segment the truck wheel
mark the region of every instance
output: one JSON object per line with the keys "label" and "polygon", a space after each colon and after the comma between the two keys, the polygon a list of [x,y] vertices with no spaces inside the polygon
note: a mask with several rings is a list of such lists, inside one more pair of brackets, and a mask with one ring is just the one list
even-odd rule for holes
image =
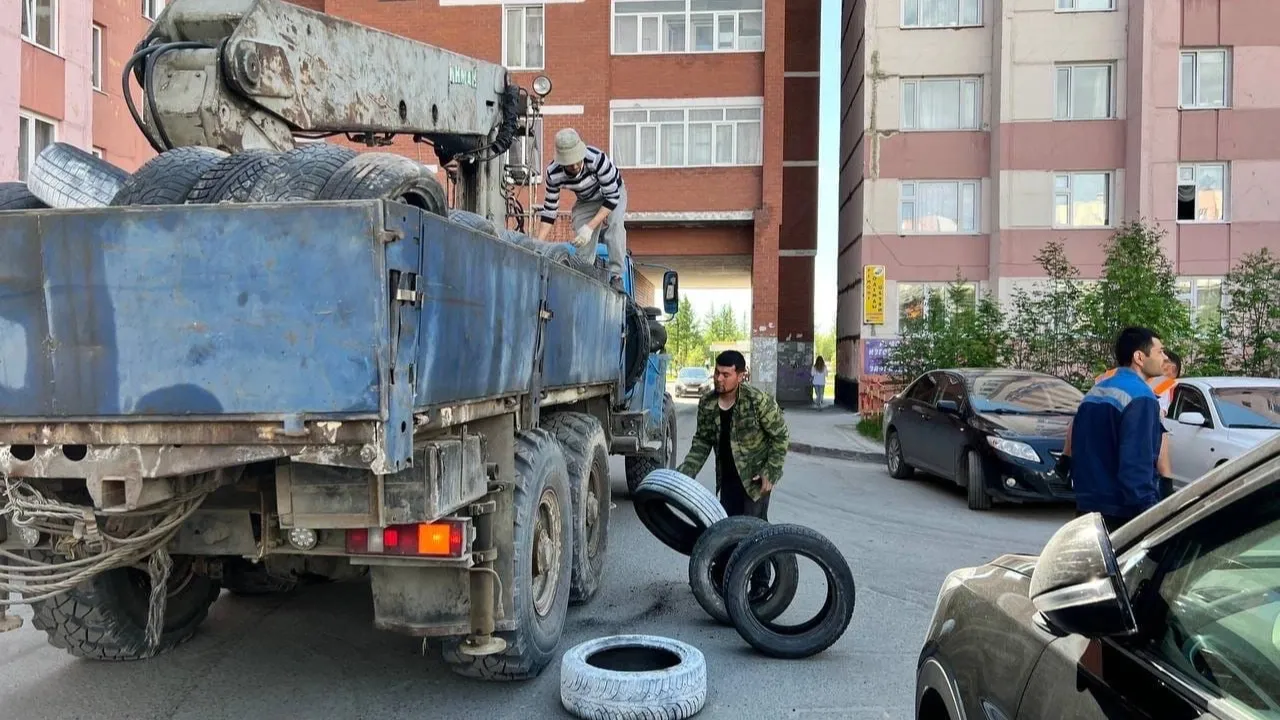
{"label": "truck wheel", "polygon": [[651,341],[648,318],[637,303],[628,298],[626,302],[626,330],[624,354],[625,365],[624,374],[625,388],[629,391],[642,377],[648,360]]}
{"label": "truck wheel", "polygon": [[186,197],[186,202],[190,204],[215,204],[223,202],[244,203],[261,177],[279,167],[283,162],[283,154],[264,150],[249,150],[222,158],[204,173],[200,177]]}
{"label": "truck wheel", "polygon": [[626,456],[625,461],[625,476],[629,494],[634,495],[637,486],[651,472],[660,468],[675,469],[676,463],[677,423],[674,403],[670,394],[666,394],[664,398],[664,412],[666,416],[666,434],[664,438],[664,447],[659,457],[645,456]]}
{"label": "truck wheel", "polygon": [[354,157],[337,170],[320,191],[317,200],[384,199],[399,201],[438,215],[447,216],[447,203],[444,188],[426,166],[402,156],[388,153],[363,153]]}
{"label": "truck wheel", "polygon": [[477,679],[501,681],[523,680],[538,676],[552,660],[563,631],[567,614],[572,570],[573,527],[572,500],[564,454],[552,436],[544,430],[536,429],[517,434],[516,440],[514,501],[516,517],[514,530],[512,607],[505,608],[508,617],[514,620],[516,630],[498,634],[509,644],[505,651],[493,655],[472,657],[459,652],[460,639],[447,640],[443,654],[445,660],[456,674]]}
{"label": "truck wheel", "polygon": [[150,581],[145,571],[133,568],[116,569],[97,575],[66,592],[44,601],[33,603],[33,626],[47,633],[50,644],[80,658],[113,661],[139,660],[163,653],[190,639],[207,616],[208,610],[220,593],[219,585],[208,577],[195,574],[190,563],[175,556],[169,587],[164,626],[159,643],[154,653],[147,648],[146,629],[150,591]]}
{"label": "truck wheel", "polygon": [[45,203],[31,193],[24,182],[2,182],[0,186],[0,211],[27,209],[43,209],[48,207]]}
{"label": "truck wheel", "polygon": [[56,142],[42,150],[33,163],[28,183],[32,193],[52,207],[62,208],[103,207],[108,205],[129,176],[127,172],[68,143]]}
{"label": "truck wheel", "polygon": [[235,558],[224,562],[221,586],[235,596],[255,596],[286,593],[295,590],[299,583],[297,578],[270,573],[263,563],[253,563],[242,558]]}
{"label": "truck wheel", "polygon": [[185,146],[166,151],[143,164],[124,184],[111,201],[111,206],[148,205],[177,205],[185,203],[187,196],[202,175],[228,154],[215,149],[193,146]]}
{"label": "truck wheel", "polygon": [[321,190],[338,169],[357,155],[355,151],[345,147],[322,142],[315,142],[303,145],[280,155],[280,164],[262,175],[249,192],[246,202],[265,203],[312,201],[316,200]]}
{"label": "truck wheel", "polygon": [[595,417],[586,413],[560,412],[549,416],[542,426],[558,440],[565,455],[573,504],[574,527],[573,568],[570,596],[570,604],[584,604],[594,597],[601,585],[608,535],[611,501],[607,443],[603,427]]}

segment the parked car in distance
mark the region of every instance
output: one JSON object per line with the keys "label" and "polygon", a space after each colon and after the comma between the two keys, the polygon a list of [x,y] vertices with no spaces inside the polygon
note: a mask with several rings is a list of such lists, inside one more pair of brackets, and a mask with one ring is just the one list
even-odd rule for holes
{"label": "parked car in distance", "polygon": [[691,366],[680,369],[677,375],[673,391],[676,397],[700,396],[712,390],[714,386],[713,379],[710,371],[704,368]]}
{"label": "parked car in distance", "polygon": [[1084,394],[1060,378],[1030,371],[1003,369],[945,369],[925,373],[886,404],[883,422],[887,465],[892,478],[909,479],[917,469],[954,481],[967,489],[968,506],[976,511],[990,509],[993,498],[1006,501],[1075,500],[1069,483],[1053,471],[1065,444],[1066,430]]}
{"label": "parked car in distance", "polygon": [[1050,539],[1038,556],[1006,554],[980,567],[955,570],[944,579],[917,665],[916,720],[941,720],[1038,718],[1174,720],[1178,718],[1259,719],[1280,717],[1280,515],[1280,437],[1274,437],[1199,479],[1109,535],[1099,515],[1091,513],[1068,522]]}
{"label": "parked car in distance", "polygon": [[1174,388],[1165,425],[1169,433],[1169,455],[1175,489],[1179,489],[1219,465],[1280,434],[1280,380],[1264,378],[1228,377],[1180,378]]}

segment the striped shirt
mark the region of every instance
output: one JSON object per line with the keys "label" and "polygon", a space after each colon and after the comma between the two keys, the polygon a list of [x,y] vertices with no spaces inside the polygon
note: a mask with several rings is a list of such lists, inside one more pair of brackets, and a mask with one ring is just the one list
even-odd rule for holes
{"label": "striped shirt", "polygon": [[542,223],[555,224],[559,205],[560,190],[565,189],[572,191],[580,202],[602,201],[603,206],[612,211],[620,202],[623,183],[619,170],[605,153],[597,147],[587,145],[583,169],[579,177],[570,177],[561,164],[553,161],[548,167],[545,175],[544,198],[540,216]]}

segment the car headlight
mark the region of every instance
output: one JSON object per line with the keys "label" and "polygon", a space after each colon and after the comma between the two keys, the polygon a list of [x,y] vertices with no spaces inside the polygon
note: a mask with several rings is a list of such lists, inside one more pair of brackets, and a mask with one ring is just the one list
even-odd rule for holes
{"label": "car headlight", "polygon": [[1028,444],[995,436],[988,436],[987,439],[989,444],[996,450],[1012,457],[1027,460],[1033,462],[1042,462],[1040,455]]}

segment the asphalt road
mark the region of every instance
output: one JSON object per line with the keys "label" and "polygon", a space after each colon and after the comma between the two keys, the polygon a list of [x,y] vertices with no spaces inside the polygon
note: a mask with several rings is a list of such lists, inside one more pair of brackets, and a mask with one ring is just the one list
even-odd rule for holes
{"label": "asphalt road", "polygon": [[[694,644],[706,654],[709,676],[707,705],[699,718],[827,717],[858,720],[913,717],[914,664],[941,580],[954,567],[979,563],[1007,551],[1037,551],[1069,514],[1064,508],[999,508],[987,514],[968,511],[961,493],[938,482],[891,480],[882,467],[793,455],[771,506],[771,521],[803,523],[827,535],[845,553],[858,582],[855,616],[847,634],[827,652],[803,661],[770,660],[754,652],[731,628],[715,625],[694,601],[687,586],[687,560],[648,535],[626,500],[620,459],[613,462],[615,501],[609,549],[612,559],[603,591],[591,605],[572,609],[561,648],[601,635],[625,633],[661,634]],[[558,662],[533,682],[508,685],[479,684],[452,676],[431,649],[424,658],[420,641],[373,630],[368,585],[361,583],[313,587],[286,599],[242,599],[223,595],[199,637],[162,659],[130,664],[80,662],[47,645],[43,635],[29,626],[0,637],[0,717],[15,720],[91,718],[379,718],[459,718],[464,714],[517,719],[569,717],[558,705]],[[693,429],[692,404],[680,402],[680,435],[685,449]],[[797,602],[816,608],[823,588],[805,588]],[[714,472],[710,462],[699,478],[711,487]]]}

